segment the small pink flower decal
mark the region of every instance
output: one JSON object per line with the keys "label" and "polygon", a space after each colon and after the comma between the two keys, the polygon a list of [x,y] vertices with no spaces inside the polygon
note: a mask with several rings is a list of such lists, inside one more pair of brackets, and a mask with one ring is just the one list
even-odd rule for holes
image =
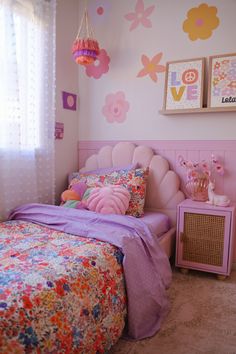
{"label": "small pink flower decal", "polygon": [[102,109],[102,113],[106,118],[109,123],[115,123],[113,122],[123,123],[126,118],[126,114],[129,109],[129,104],[125,99],[125,94],[120,91],[114,94],[108,94],[105,99],[105,104]]}
{"label": "small pink flower decal", "polygon": [[145,9],[143,0],[137,0],[137,2],[135,8],[135,12],[132,12],[125,15],[125,17],[128,21],[132,21],[132,23],[129,30],[131,31],[135,29],[140,24],[147,28],[153,27],[151,22],[148,18],[154,10],[155,6],[153,5]]}
{"label": "small pink flower decal", "polygon": [[94,0],[89,2],[89,8],[88,6],[89,15],[92,19],[92,23],[104,23],[105,21],[109,16],[111,12],[111,1],[109,0]]}
{"label": "small pink flower decal", "polygon": [[151,79],[155,82],[157,82],[157,73],[164,72],[166,68],[164,65],[160,65],[159,63],[162,57],[163,53],[158,53],[150,60],[147,56],[143,54],[141,58],[142,63],[144,67],[138,74],[137,77],[142,77],[146,75],[149,75]]}
{"label": "small pink flower decal", "polygon": [[110,58],[107,53],[105,49],[101,49],[100,52],[100,53],[97,59],[94,63],[91,64],[86,66],[86,72],[87,76],[92,77],[96,79],[98,79],[104,74],[108,72],[109,68]]}

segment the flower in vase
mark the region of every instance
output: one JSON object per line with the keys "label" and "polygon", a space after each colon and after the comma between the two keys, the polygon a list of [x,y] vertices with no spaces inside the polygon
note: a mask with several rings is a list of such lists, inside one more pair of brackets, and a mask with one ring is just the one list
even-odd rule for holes
{"label": "flower in vase", "polygon": [[211,158],[209,161],[203,160],[198,162],[194,162],[190,160],[186,160],[181,156],[179,156],[179,162],[180,166],[186,170],[187,181],[185,187],[186,193],[191,199],[201,201],[206,201],[208,198],[208,186],[210,179],[212,179],[215,173],[222,175],[224,174],[224,170],[223,166],[215,156],[211,154]]}
{"label": "flower in vase", "polygon": [[203,160],[198,162],[194,162],[190,160],[186,160],[181,156],[180,155],[178,159],[181,166],[186,169],[187,179],[188,180],[193,180],[197,178],[208,178],[208,179],[213,176],[215,172],[221,175],[225,174],[224,173],[224,169],[223,166],[216,157],[212,153],[210,161]]}

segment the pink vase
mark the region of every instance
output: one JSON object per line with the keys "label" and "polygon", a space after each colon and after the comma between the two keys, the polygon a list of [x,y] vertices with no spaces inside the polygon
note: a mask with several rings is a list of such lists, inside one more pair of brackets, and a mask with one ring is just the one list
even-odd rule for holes
{"label": "pink vase", "polygon": [[209,179],[206,177],[201,177],[203,178],[199,178],[192,180],[188,181],[185,186],[187,196],[191,199],[197,201],[207,201],[208,199],[208,189]]}

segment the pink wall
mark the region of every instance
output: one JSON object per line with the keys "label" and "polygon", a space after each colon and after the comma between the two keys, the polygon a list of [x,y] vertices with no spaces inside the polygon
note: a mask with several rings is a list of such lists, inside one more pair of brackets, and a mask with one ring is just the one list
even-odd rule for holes
{"label": "pink wall", "polygon": [[[223,176],[218,176],[216,180],[216,192],[220,194],[227,194],[230,198],[232,202],[236,203],[236,144],[236,140],[184,140],[180,141],[164,140],[133,140],[134,143],[152,147],[155,152],[162,155],[169,161],[171,168],[177,172],[181,179],[183,186],[185,179],[185,171],[178,165],[178,156],[181,155],[185,158],[195,161],[206,159],[208,161],[212,153],[218,157],[224,165],[225,173]],[[78,144],[78,166],[82,167],[86,159],[91,155],[97,152],[103,145],[114,145],[119,141],[112,141],[109,140],[105,141],[80,141]],[[234,262],[236,262],[236,246],[235,244],[234,257]]]}

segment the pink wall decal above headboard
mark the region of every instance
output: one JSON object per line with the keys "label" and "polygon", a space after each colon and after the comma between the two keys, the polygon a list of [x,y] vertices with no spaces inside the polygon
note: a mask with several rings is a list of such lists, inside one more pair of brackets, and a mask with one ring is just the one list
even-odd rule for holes
{"label": "pink wall decal above headboard", "polygon": [[111,1],[103,0],[94,0],[88,2],[88,11],[93,23],[97,25],[97,24],[101,24],[100,23],[104,25],[104,23],[110,15],[112,6]]}
{"label": "pink wall decal above headboard", "polygon": [[143,0],[138,0],[136,4],[134,12],[131,12],[125,15],[125,17],[127,20],[132,22],[129,30],[131,31],[138,27],[140,24],[145,27],[148,28],[152,27],[152,24],[150,19],[148,18],[152,13],[155,7],[155,5],[153,5],[147,8],[144,7],[144,3]]}
{"label": "pink wall decal above headboard", "polygon": [[106,118],[109,123],[113,123],[116,122],[121,123],[125,121],[126,119],[126,114],[129,109],[129,102],[125,100],[125,96],[124,92],[120,91],[114,94],[111,94],[113,93],[107,95],[105,99],[105,104],[102,109],[102,113]]}
{"label": "pink wall decal above headboard", "polygon": [[108,55],[105,49],[101,49],[99,54],[95,62],[87,66],[86,67],[86,74],[88,77],[92,77],[96,79],[99,79],[102,75],[107,73],[109,70],[110,57]]}
{"label": "pink wall decal above headboard", "polygon": [[160,65],[159,63],[162,57],[163,52],[162,54],[161,52],[157,54],[151,59],[150,59],[144,54],[142,55],[141,60],[144,67],[137,75],[137,77],[142,77],[148,75],[149,75],[151,79],[155,82],[158,80],[157,73],[165,72],[166,68],[164,65]]}

